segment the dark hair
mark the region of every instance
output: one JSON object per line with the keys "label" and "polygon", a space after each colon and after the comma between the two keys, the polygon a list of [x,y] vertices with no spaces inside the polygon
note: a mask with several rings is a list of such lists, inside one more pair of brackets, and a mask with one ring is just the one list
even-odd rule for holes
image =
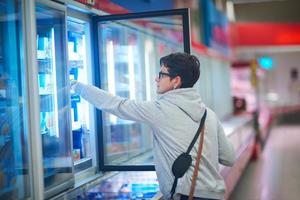
{"label": "dark hair", "polygon": [[196,83],[200,76],[200,63],[197,57],[194,56],[186,53],[181,53],[177,52],[179,53],[173,53],[163,57],[160,59],[160,63],[161,67],[163,65],[168,68],[168,72],[169,72],[171,77],[173,78],[177,76],[180,76],[182,81],[181,88],[185,88],[192,87]]}

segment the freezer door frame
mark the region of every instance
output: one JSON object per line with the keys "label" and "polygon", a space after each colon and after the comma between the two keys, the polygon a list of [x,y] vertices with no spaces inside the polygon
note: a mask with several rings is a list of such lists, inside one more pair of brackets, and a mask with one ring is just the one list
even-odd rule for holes
{"label": "freezer door frame", "polygon": [[[190,26],[190,13],[189,8],[183,8],[181,9],[164,10],[156,11],[152,11],[132,13],[121,14],[98,16],[94,16],[92,20],[93,37],[94,41],[99,41],[98,30],[98,24],[99,22],[124,20],[133,19],[149,18],[153,17],[174,16],[182,16],[183,48],[184,52],[190,54],[191,52]],[[98,150],[99,156],[98,160],[99,164],[99,171],[155,171],[154,165],[108,165],[104,163],[104,143],[102,121],[102,111],[97,109],[96,114],[96,129],[98,144]],[[94,53],[94,62],[95,86],[101,88],[100,67],[100,62],[99,53],[100,51],[99,42],[95,42],[93,47]]]}
{"label": "freezer door frame", "polygon": [[[85,23],[85,26],[87,26],[86,41],[86,62],[88,78],[88,84],[94,84],[94,78],[93,73],[94,75],[93,61],[91,57],[92,50],[91,39],[92,32],[91,28],[92,24],[92,19],[91,15],[82,12],[72,8],[73,7],[68,7],[67,10],[67,22],[73,20],[79,23]],[[88,170],[88,175],[86,176],[90,176],[95,175],[96,170],[98,161],[98,157],[96,152],[95,149],[99,149],[95,140],[95,143],[91,145],[91,150],[92,158],[74,165],[75,181],[77,181],[76,174],[77,174],[84,171],[87,172]],[[90,106],[89,111],[89,116],[91,120],[90,123],[90,130],[93,136],[94,134],[95,136],[95,112],[96,112],[94,107]],[[67,32],[68,30],[68,25],[67,27]],[[93,137],[92,135],[90,138]]]}

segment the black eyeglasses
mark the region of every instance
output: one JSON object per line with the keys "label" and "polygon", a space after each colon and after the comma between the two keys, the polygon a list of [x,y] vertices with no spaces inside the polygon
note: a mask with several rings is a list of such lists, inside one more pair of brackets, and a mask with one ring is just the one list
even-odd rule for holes
{"label": "black eyeglasses", "polygon": [[173,77],[168,73],[160,72],[159,71],[158,78],[160,79],[164,77],[165,76]]}

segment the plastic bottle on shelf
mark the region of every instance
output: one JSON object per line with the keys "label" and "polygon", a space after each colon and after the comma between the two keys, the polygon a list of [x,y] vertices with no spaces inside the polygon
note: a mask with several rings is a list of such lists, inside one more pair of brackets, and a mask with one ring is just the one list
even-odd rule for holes
{"label": "plastic bottle on shelf", "polygon": [[90,153],[90,139],[89,130],[87,128],[86,123],[82,123],[81,127],[82,131],[82,147],[83,157],[85,158],[89,157]]}

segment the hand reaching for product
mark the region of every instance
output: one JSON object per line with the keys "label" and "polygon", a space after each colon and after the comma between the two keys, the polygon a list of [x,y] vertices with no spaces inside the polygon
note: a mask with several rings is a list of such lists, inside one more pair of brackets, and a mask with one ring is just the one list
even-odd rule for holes
{"label": "hand reaching for product", "polygon": [[76,80],[70,80],[70,89],[73,90],[74,90],[75,85],[78,83]]}

